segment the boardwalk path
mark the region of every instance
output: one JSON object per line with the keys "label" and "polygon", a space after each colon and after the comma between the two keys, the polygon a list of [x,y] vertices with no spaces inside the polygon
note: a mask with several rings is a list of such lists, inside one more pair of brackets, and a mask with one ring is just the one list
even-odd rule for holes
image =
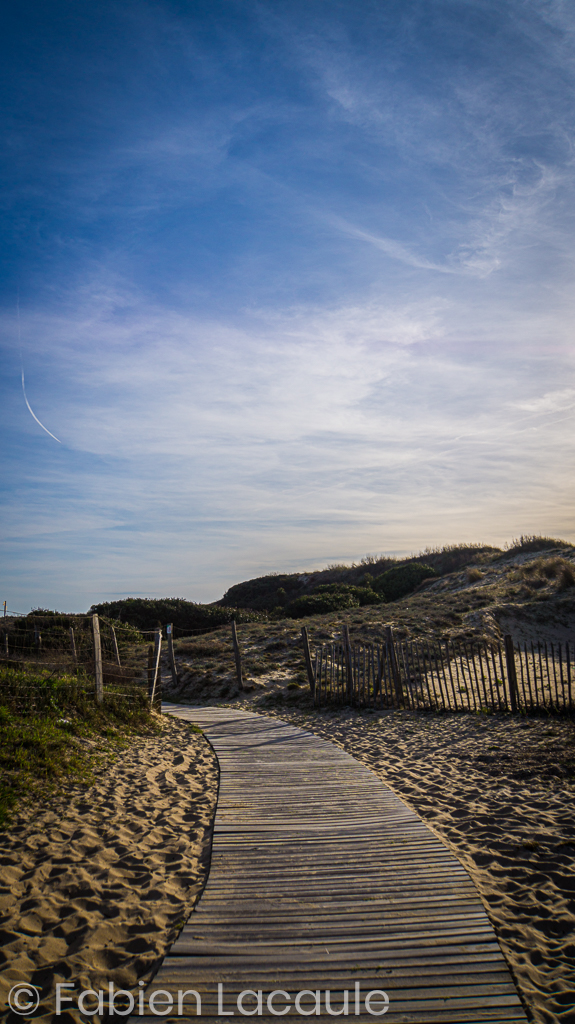
{"label": "boardwalk path", "polygon": [[[384,1021],[414,1024],[527,1021],[486,913],[464,868],[422,822],[366,768],[330,742],[278,720],[224,708],[193,709],[168,705],[164,710],[200,724],[219,757],[221,776],[211,867],[207,887],[194,913],[167,957],[147,994],[160,988],[174,994],[174,1018],[178,991],[196,989],[202,997],[202,1016],[229,1022],[232,1018],[217,1009],[217,984],[223,984],[221,1008],[242,1019],[236,1000],[243,990],[263,990],[263,1019],[274,1020],[266,1006],[267,994],[278,989],[290,994],[291,1009],[282,1019],[302,1022],[315,1004],[309,994],[293,1006],[298,991],[320,990],[321,1020],[334,1020],[325,1009],[325,990],[331,992],[331,1010],[341,1010],[344,990],[349,991],[349,1014],[355,1021],[375,1021],[363,1004],[368,991],[383,989],[391,1000]],[[196,1016],[195,997],[185,996],[183,1015]],[[277,995],[271,1006],[280,1014],[287,1004],[285,995]],[[246,1014],[257,1010],[254,994],[242,1002]],[[376,996],[370,1005],[374,1013],[384,1008],[384,997]],[[158,995],[157,1011],[169,1005]],[[356,1010],[356,984],[361,998]]]}

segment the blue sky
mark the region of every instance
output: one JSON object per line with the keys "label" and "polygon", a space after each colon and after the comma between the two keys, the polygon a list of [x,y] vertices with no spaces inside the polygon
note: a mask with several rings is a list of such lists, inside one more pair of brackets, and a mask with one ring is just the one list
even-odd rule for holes
{"label": "blue sky", "polygon": [[[2,595],[15,611],[40,606],[76,611],[120,595],[178,596],[214,601],[234,582],[271,571],[305,570],[380,552],[409,553],[430,545],[467,541],[502,543],[525,532],[575,538],[573,489],[575,180],[574,150],[575,10],[563,0],[254,0],[37,2],[8,0],[1,14],[2,213],[0,338],[2,351]],[[30,408],[60,444],[31,417],[21,391],[21,351]]]}

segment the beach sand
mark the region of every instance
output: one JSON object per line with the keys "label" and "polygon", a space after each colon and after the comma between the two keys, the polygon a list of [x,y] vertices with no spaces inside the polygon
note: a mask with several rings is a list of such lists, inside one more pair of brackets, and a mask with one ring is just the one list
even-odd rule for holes
{"label": "beach sand", "polygon": [[[388,786],[410,805],[459,858],[478,888],[526,1007],[540,1024],[575,1024],[575,726],[565,719],[513,717],[509,715],[436,715],[401,712],[370,713],[351,710],[306,713],[286,707],[265,711],[335,742],[375,772]],[[243,701],[245,709],[257,710],[253,701]]]}
{"label": "beach sand", "polygon": [[76,994],[87,988],[107,990],[110,980],[118,988],[137,991],[139,978],[146,982],[190,913],[206,881],[218,782],[218,763],[208,742],[186,724],[169,719],[159,736],[133,738],[128,749],[118,751],[115,761],[97,773],[94,786],[73,786],[47,804],[24,809],[0,836],[0,964],[0,1004],[3,1021],[23,1019],[4,1010],[9,989],[16,983],[31,982],[43,993],[34,1021],[81,1021],[74,1002],[55,1019],[55,987],[58,982],[74,982]]}
{"label": "beach sand", "polygon": [[[61,801],[21,815],[0,839],[3,956],[0,1006],[13,983],[28,980],[43,990],[43,1023],[53,1018],[53,990],[57,981],[74,981],[76,988],[107,988],[108,982],[135,991],[139,980],[147,981],[193,907],[205,881],[217,787],[217,768],[212,750],[203,737],[171,719],[161,737],[139,739],[89,787],[74,787]],[[539,1024],[575,1024],[575,770],[574,725],[564,719],[463,715],[419,715],[408,712],[305,712],[285,700],[283,706],[264,711],[331,739],[369,767],[424,819],[457,855],[477,885],[528,1010]],[[231,705],[262,713],[264,709],[251,698]],[[58,1018],[64,1022],[82,1019],[74,1009]]]}

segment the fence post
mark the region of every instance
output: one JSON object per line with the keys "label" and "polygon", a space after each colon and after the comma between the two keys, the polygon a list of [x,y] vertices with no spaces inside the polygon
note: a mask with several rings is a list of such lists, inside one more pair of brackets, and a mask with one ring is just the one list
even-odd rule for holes
{"label": "fence post", "polygon": [[349,629],[346,623],[343,627],[344,650],[346,667],[346,696],[349,701],[353,698],[353,686],[354,682],[353,677],[353,670],[351,654],[351,648],[349,636]]}
{"label": "fence post", "polygon": [[242,691],[244,690],[242,673],[241,654],[237,637],[237,632],[235,620],[232,619],[231,623],[232,631],[232,639],[236,665],[238,685],[239,689]]}
{"label": "fence post", "polygon": [[374,698],[380,695],[381,691],[384,673],[384,657],[383,650],[379,647],[377,647],[377,659],[378,665],[377,678],[375,675],[375,665],[374,668]]}
{"label": "fence post", "polygon": [[42,644],[42,640],[40,632],[38,629],[34,629],[34,640],[36,649],[36,653],[39,654],[41,650]]}
{"label": "fence post", "polygon": [[388,626],[385,631],[387,644],[390,658],[391,668],[396,695],[398,702],[403,704],[403,693],[400,673],[397,660],[393,635],[392,627]]}
{"label": "fence post", "polygon": [[315,676],[311,661],[308,635],[306,626],[302,626],[301,632],[303,644],[305,660],[310,688],[312,696],[315,700]]}
{"label": "fence post", "polygon": [[119,667],[121,666],[120,656],[118,646],[116,635],[114,627],[111,624],[110,628],[111,632],[112,642],[116,662]]}
{"label": "fence post", "polygon": [[92,625],[94,648],[94,663],[95,689],[96,703],[103,703],[103,678],[102,657],[99,619],[96,613],[92,617]]}
{"label": "fence post", "polygon": [[77,663],[77,652],[75,642],[74,630],[71,626],[69,629],[70,640],[71,654],[73,660],[76,665]]}
{"label": "fence post", "polygon": [[161,627],[156,630],[155,635],[153,655],[153,674],[151,691],[150,696],[150,704],[153,705],[156,694],[156,689],[159,673],[160,675],[160,684],[158,687],[158,691],[160,695],[160,704],[161,702],[161,681],[160,664],[161,654],[162,634]]}
{"label": "fence post", "polygon": [[5,651],[7,657],[9,654],[9,642],[8,633],[5,633]]}
{"label": "fence post", "polygon": [[517,712],[517,702],[518,690],[514,650],[512,637],[509,633],[504,636],[504,643],[509,691],[512,712]]}
{"label": "fence post", "polygon": [[152,692],[154,669],[154,646],[149,644],[148,651],[147,673],[148,685],[148,696],[150,699]]}
{"label": "fence post", "polygon": [[173,686],[177,686],[177,673],[174,654],[173,639],[173,624],[168,624],[166,628],[167,632],[168,650],[169,664],[171,672]]}

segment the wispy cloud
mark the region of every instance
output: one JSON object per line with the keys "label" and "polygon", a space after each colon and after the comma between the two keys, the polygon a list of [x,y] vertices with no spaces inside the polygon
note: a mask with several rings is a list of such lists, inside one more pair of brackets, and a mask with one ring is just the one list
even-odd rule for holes
{"label": "wispy cloud", "polygon": [[345,221],[342,217],[332,216],[327,221],[350,237],[359,239],[367,242],[394,259],[409,266],[421,269],[431,270],[450,274],[463,272],[452,266],[434,263],[412,252],[402,244],[392,239],[377,236]]}

